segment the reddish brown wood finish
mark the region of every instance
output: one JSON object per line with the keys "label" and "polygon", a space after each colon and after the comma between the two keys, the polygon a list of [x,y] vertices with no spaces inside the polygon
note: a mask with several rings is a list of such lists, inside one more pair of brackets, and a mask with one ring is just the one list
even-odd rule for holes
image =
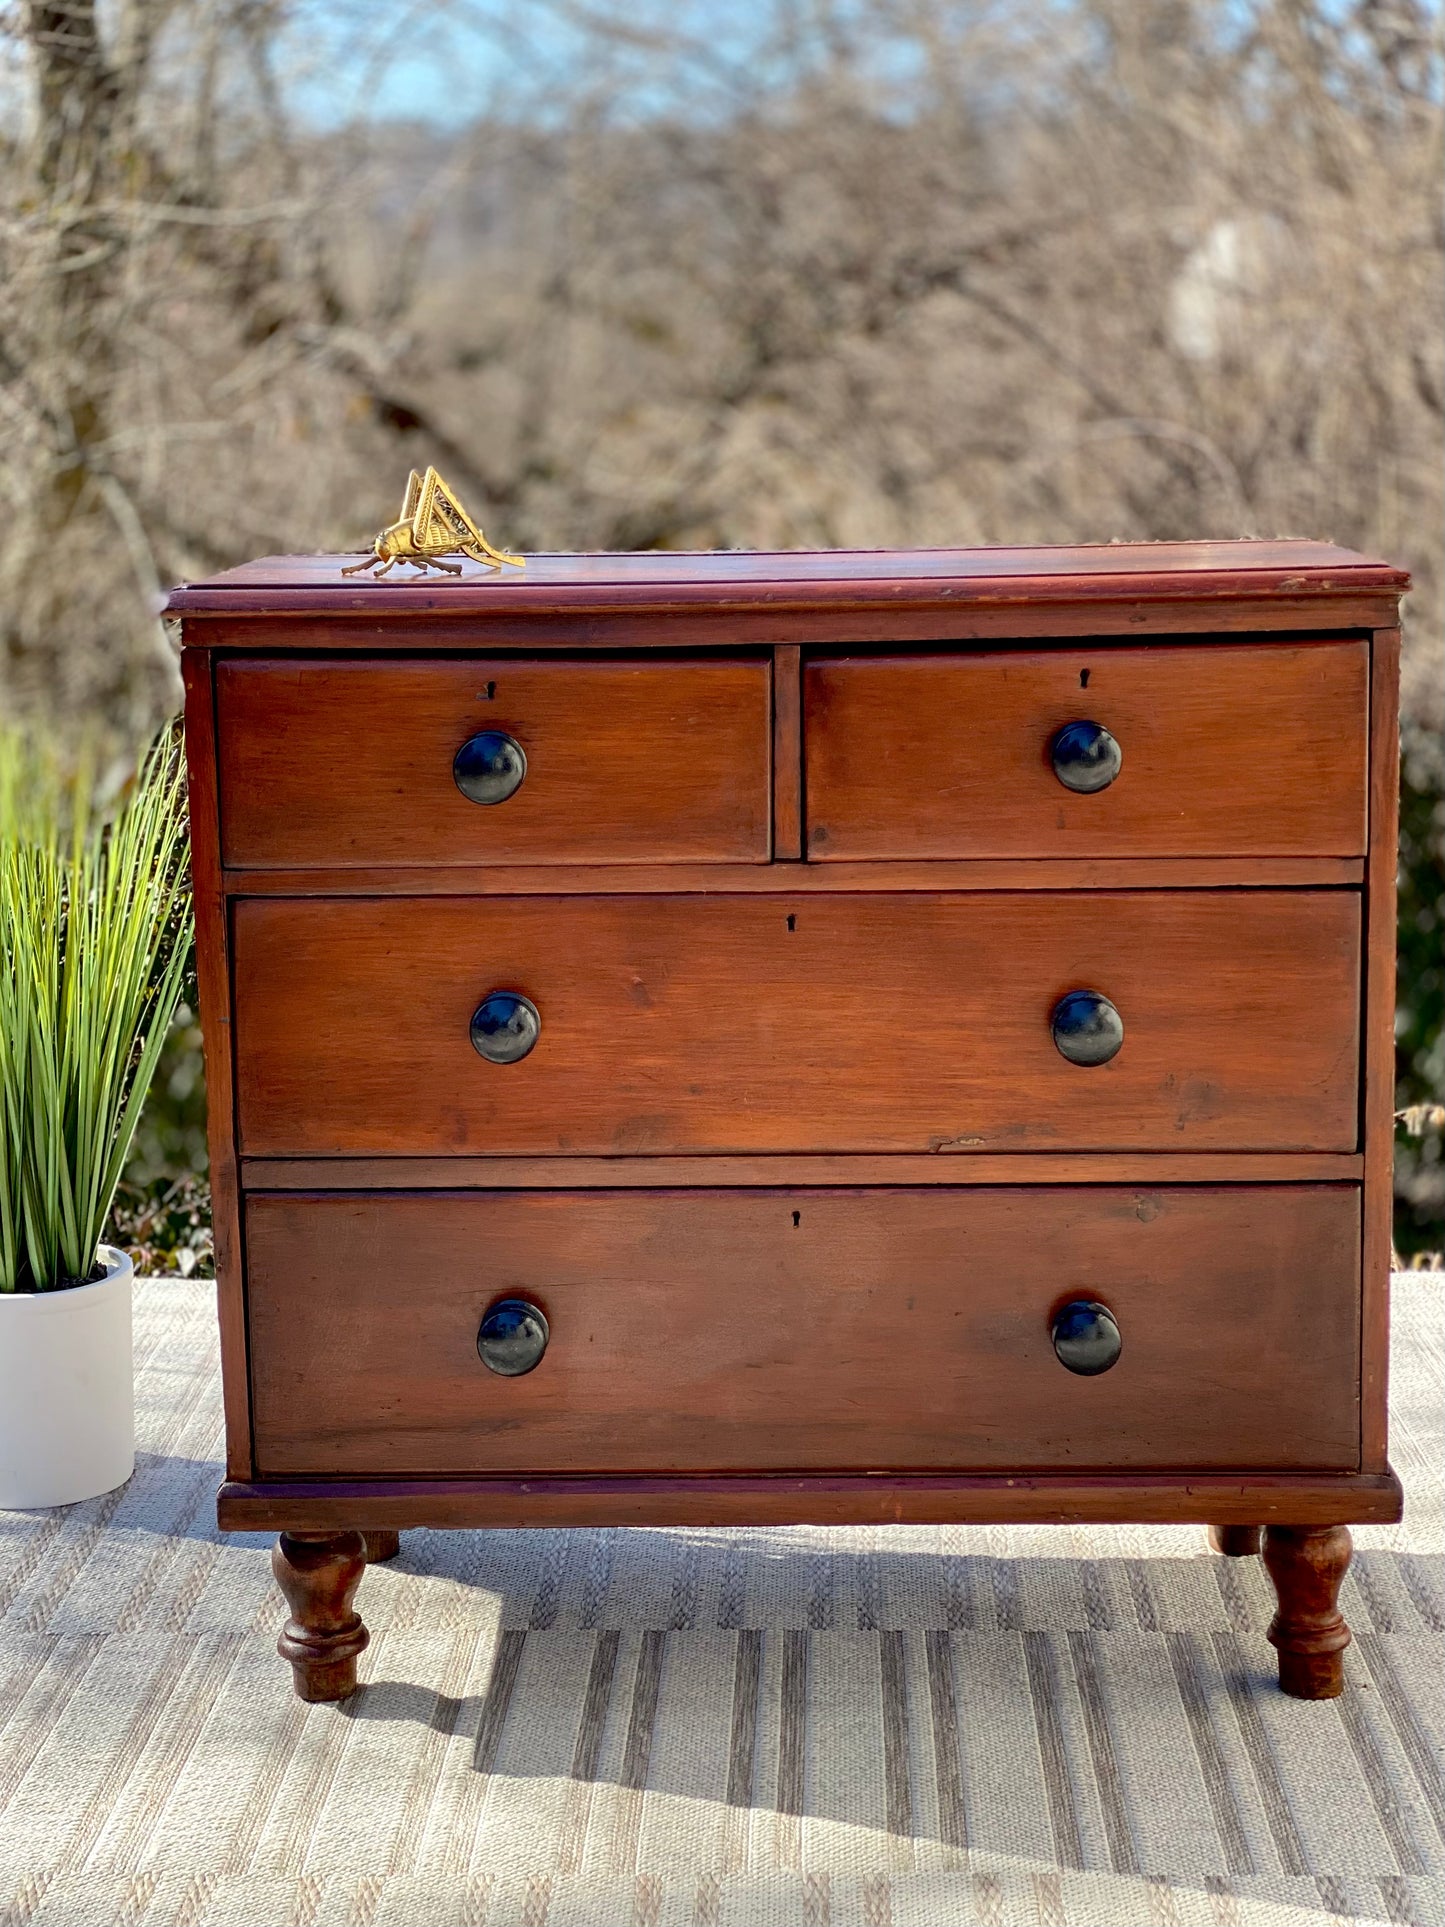
{"label": "reddish brown wood finish", "polygon": [[[241,1146],[249,1155],[476,1152],[610,1153],[1083,1149],[1351,1150],[1356,1149],[1359,902],[1351,893],[1138,893],[1040,895],[783,898],[648,898],[465,900],[242,901],[234,906]],[[1112,1063],[1085,1070],[1058,1055],[1049,1018],[1059,997],[1080,986],[1102,990],[1123,1013],[1127,1041]],[[468,1044],[469,1017],[482,995],[496,987],[525,992],[542,1012],[542,1040],[526,1060],[502,1067],[482,1062]]]}
{"label": "reddish brown wood finish", "polygon": [[1280,1689],[1294,1697],[1313,1700],[1338,1697],[1344,1689],[1343,1652],[1352,1635],[1337,1606],[1337,1597],[1352,1556],[1352,1537],[1346,1525],[1296,1527],[1271,1524],[1265,1530],[1263,1556],[1276,1592],[1279,1607],[1266,1636],[1278,1648]]}
{"label": "reddish brown wood finish", "polygon": [[1125,599],[1147,603],[1177,597],[1222,600],[1253,596],[1327,600],[1340,595],[1399,595],[1409,577],[1386,564],[1325,543],[1244,541],[965,549],[589,554],[539,554],[528,557],[525,573],[500,577],[469,565],[461,580],[364,582],[341,575],[347,556],[315,555],[264,558],[172,592],[167,614],[273,615],[299,608],[315,615],[422,622],[432,616],[558,616],[625,605],[655,617],[694,607],[758,608],[893,605],[910,598],[969,603],[1005,599],[1021,602]]}
{"label": "reddish brown wood finish", "polygon": [[1385,1468],[1387,1448],[1390,1268],[1393,1245],[1393,1201],[1395,1070],[1394,1030],[1396,958],[1399,789],[1399,698],[1400,630],[1391,627],[1374,637],[1371,691],[1371,839],[1366,898],[1365,1047],[1362,1108],[1365,1155],[1362,1358],[1363,1465],[1372,1470]]}
{"label": "reddish brown wood finish", "polygon": [[738,1527],[780,1525],[1056,1523],[1060,1524],[1177,1523],[1273,1521],[1391,1523],[1401,1517],[1401,1489],[1395,1474],[1268,1473],[1247,1474],[971,1475],[964,1474],[571,1476],[412,1480],[299,1479],[222,1485],[218,1497],[218,1519],[224,1530],[265,1530],[287,1525],[333,1531],[365,1506],[369,1515],[402,1528],[648,1526]]}
{"label": "reddish brown wood finish", "polygon": [[562,1181],[569,1188],[677,1188],[704,1181],[709,1187],[987,1185],[1007,1183],[1136,1184],[1359,1182],[1365,1161],[1357,1154],[1103,1153],[975,1153],[952,1150],[930,1154],[661,1157],[502,1157],[246,1158],[240,1165],[247,1190],[553,1189]]}
{"label": "reddish brown wood finish", "polygon": [[[231,865],[423,865],[750,859],[764,863],[769,855],[770,670],[766,661],[531,662],[478,659],[366,663],[270,661],[222,662],[217,669],[223,857]],[[464,741],[481,730],[501,730],[518,740],[527,756],[527,774],[514,796],[495,806],[469,802],[453,780],[453,757]]]}
{"label": "reddish brown wood finish", "polygon": [[[360,1623],[336,1595],[405,1527],[1043,1521],[1202,1521],[1241,1554],[1263,1523],[1278,1530],[1283,1670],[1307,1691],[1332,1682],[1334,1526],[1400,1516],[1384,1438],[1388,1250],[1398,570],[1324,545],[1232,543],[980,552],[531,558],[522,581],[399,586],[342,581],[337,557],[268,561],[176,593],[184,630],[203,1016],[207,1030],[230,1479],[218,1507],[223,1526],[312,1535],[293,1576],[303,1670],[344,1691]],[[259,807],[265,851],[222,872],[211,661],[229,678],[243,655],[311,690],[330,677],[409,676],[567,688],[594,674],[738,669],[763,692],[711,718],[712,742],[734,730],[748,790],[722,796],[748,847],[676,848],[664,821],[711,752],[678,758],[615,861],[618,798],[507,851],[439,847],[415,782],[361,784],[370,850],[359,845],[347,741],[314,762],[247,715],[227,834]],[[1161,764],[1157,799],[1113,845],[1082,842],[1045,811],[987,790],[961,815],[932,783],[898,802],[867,757],[834,783],[829,816],[905,859],[802,863],[803,677],[907,670],[897,651],[949,651],[955,668],[1085,661],[1094,695],[1187,656],[1186,712],[1212,687],[1235,730],[1261,706],[1229,666],[1356,663],[1370,646],[1368,857],[1359,827],[1359,709],[1339,703],[1335,756],[1312,789],[1280,774],[1319,750],[1319,687],[1276,705],[1277,732],[1251,761],[1215,757],[1201,725],[1182,841]],[[348,1373],[392,1446],[468,1380],[412,1370],[451,1301],[487,1281],[444,1226],[479,1210],[495,1225],[549,1222],[549,1237],[497,1233],[518,1274],[542,1258],[567,1315],[540,1371],[506,1389],[537,1399],[599,1296],[657,1307],[665,1342],[583,1379],[572,1427],[624,1445],[648,1422],[684,1441],[633,1471],[329,1475],[330,1446],[363,1449],[355,1413],[326,1418]],[[1122,1398],[1120,1451],[1081,1472],[1077,1431],[1051,1471],[1021,1471],[1059,1414],[1017,1397],[993,1429],[991,1470],[950,1469],[989,1426],[973,1401],[952,1432],[915,1388],[945,1377],[950,1328],[1008,1352],[1049,1255],[1060,1278],[1074,1262],[1115,1261],[1131,1297],[1122,1364],[1067,1391]],[[785,1388],[751,1423],[754,1371],[716,1376],[723,1437],[782,1452],[788,1427],[842,1439],[861,1466],[876,1406],[884,1442],[912,1426],[923,1470],[722,1470],[683,1422],[701,1344],[744,1345],[736,1311],[773,1294],[819,1322],[822,1369],[790,1320],[757,1370]],[[1047,974],[1102,958],[1127,991],[1125,1053],[1083,1086],[1019,1072],[1013,1000],[1048,1000]],[[546,983],[543,1046],[506,1076],[507,1102],[479,1114],[448,1050],[485,1075],[465,1043],[465,1018],[504,951]],[[289,1272],[267,1237],[250,1256],[258,1327],[285,1336],[247,1354],[237,1169],[255,1221],[294,1222],[307,1269]],[[1242,1361],[1190,1402],[1205,1339],[1165,1328],[1168,1306],[1185,1300],[1246,1330]],[[1016,1224],[979,1288],[945,1290],[949,1236],[982,1209]],[[430,1271],[397,1243],[333,1250],[326,1231],[336,1209],[386,1224],[419,1211],[435,1246]],[[258,1478],[251,1453],[248,1366],[299,1455],[286,1478]],[[850,1365],[836,1322],[869,1304],[885,1361],[840,1422]],[[1163,695],[1130,720],[1124,778],[1083,827],[1122,820]],[[786,1213],[773,1242],[713,1236],[703,1218]],[[852,1212],[877,1235],[835,1229],[831,1264],[802,1262],[821,1215]],[[1171,1391],[1134,1404],[1142,1346],[1180,1366]],[[1188,1222],[1193,1248],[1133,1273],[1122,1262]],[[419,711],[365,694],[359,713],[406,737]],[[1273,1464],[1210,1464],[1276,1425]],[[228,908],[246,949],[233,1054]],[[959,781],[1004,740],[994,702]],[[295,1384],[289,1319],[310,1333],[311,1384]],[[232,1065],[256,1152],[237,1164]],[[1165,1061],[1198,1026],[1210,1036],[1210,1062]],[[1126,1196],[1167,1201],[1159,1220],[1106,1214]],[[329,840],[300,855],[289,839],[331,810]],[[598,1226],[628,1219],[648,1228],[600,1253]],[[420,1293],[422,1320],[397,1320],[397,1281]],[[929,1344],[917,1341],[918,1275],[933,1312]],[[1323,1349],[1314,1346],[1314,1274],[1325,1280]],[[475,1414],[455,1406],[441,1423],[472,1439]],[[908,708],[894,679],[879,686],[883,708]],[[362,737],[394,774],[396,743]],[[694,1190],[664,1207],[659,1185]]]}
{"label": "reddish brown wood finish", "polygon": [[803,812],[801,652],[797,645],[780,645],[774,650],[773,677],[774,711],[773,760],[774,833],[773,852],[775,861],[794,862],[803,856]]}
{"label": "reddish brown wood finish", "polygon": [[[1045,856],[1359,855],[1366,847],[1368,643],[1316,642],[1288,645],[1087,650],[1079,647],[921,658],[824,658],[810,662],[805,677],[807,844],[811,859],[892,859]],[[1111,731],[1124,752],[1121,774],[1107,789],[1086,796],[1069,791],[1053,773],[1049,748],[1058,729],[1075,720],[1094,720]]]}
{"label": "reddish brown wood finish", "polygon": [[[834,653],[839,647],[1020,641],[1084,636],[1100,648],[1110,642],[1183,637],[1208,648],[1218,639],[1363,633],[1398,621],[1398,594],[1335,586],[1311,592],[1202,596],[1174,579],[1177,593],[1151,598],[1077,583],[1073,594],[1064,582],[992,584],[964,600],[952,585],[879,584],[840,598],[790,588],[753,600],[702,594],[680,602],[603,590],[601,600],[530,612],[487,596],[463,613],[459,602],[328,611],[312,590],[184,591],[189,607],[182,624],[186,647],[227,652],[344,652],[358,656],[515,651],[540,660],[556,653],[773,648],[784,635],[789,643]],[[189,605],[192,595],[212,605],[200,613]],[[1237,579],[1258,584],[1267,578],[1249,573]]]}
{"label": "reddish brown wood finish", "polygon": [[401,1548],[399,1531],[385,1529],[362,1532],[367,1564],[387,1562],[399,1555]]}
{"label": "reddish brown wood finish", "polygon": [[580,894],[762,894],[911,893],[942,890],[1042,890],[1064,892],[1105,889],[1188,889],[1358,886],[1364,882],[1365,861],[1357,858],[1087,859],[1026,859],[753,865],[744,864],[476,866],[238,869],[225,872],[224,888],[232,896],[437,895],[492,896]]}
{"label": "reddish brown wood finish", "polygon": [[[247,1212],[257,1454],[263,1476],[578,1471],[831,1470],[1354,1469],[1358,1458],[1358,1199],[1350,1187],[1002,1189],[967,1192],[727,1192],[253,1196]],[[547,1313],[552,1337],[540,1367],[521,1379],[497,1379],[477,1359],[476,1328],[489,1303],[501,1296],[529,1297]],[[1074,1296],[1108,1303],[1124,1335],[1124,1356],[1107,1375],[1076,1378],[1053,1355],[1049,1320]]]}
{"label": "reddish brown wood finish", "polygon": [[1250,1557],[1260,1554],[1262,1543],[1262,1528],[1256,1524],[1232,1525],[1214,1525],[1209,1528],[1209,1542],[1214,1551],[1228,1557]]}
{"label": "reddish brown wood finish", "polygon": [[245,1478],[252,1475],[243,1257],[235,1137],[228,916],[222,885],[217,806],[214,698],[211,661],[202,654],[183,655],[192,898],[195,924],[199,1012],[203,1026],[207,1097],[207,1137],[220,1336],[227,1478]]}
{"label": "reddish brown wood finish", "polygon": [[354,1530],[326,1534],[283,1530],[272,1556],[273,1573],[291,1611],[278,1640],[278,1652],[292,1664],[296,1695],[309,1703],[343,1700],[356,1690],[356,1659],[369,1643],[369,1635],[352,1604],[367,1562],[364,1535]]}

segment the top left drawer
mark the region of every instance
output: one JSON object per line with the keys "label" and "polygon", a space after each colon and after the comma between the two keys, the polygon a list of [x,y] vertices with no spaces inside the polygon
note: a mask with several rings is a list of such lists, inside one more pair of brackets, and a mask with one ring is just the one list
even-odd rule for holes
{"label": "top left drawer", "polygon": [[232,868],[769,860],[770,851],[771,690],[766,660],[649,661],[450,658],[426,660],[235,660],[217,666],[217,717],[223,862]]}

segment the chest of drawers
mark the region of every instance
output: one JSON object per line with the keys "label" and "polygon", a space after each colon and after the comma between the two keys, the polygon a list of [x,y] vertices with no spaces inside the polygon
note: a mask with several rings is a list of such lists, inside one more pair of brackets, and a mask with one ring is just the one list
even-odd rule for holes
{"label": "chest of drawers", "polygon": [[1313,1698],[1341,1690],[1348,1524],[1399,1516],[1386,1447],[1399,571],[1327,545],[1288,542],[971,551],[531,557],[521,578],[358,583],[333,556],[272,558],[178,590],[227,1421],[222,1527],[279,1530],[275,1566],[292,1611],[280,1641],[303,1698],[343,1698],[367,1635],[353,1604],[363,1569],[409,1527],[892,1522],[1200,1522],[1223,1555],[1263,1552],[1280,1599],[1272,1635],[1286,1691]]}

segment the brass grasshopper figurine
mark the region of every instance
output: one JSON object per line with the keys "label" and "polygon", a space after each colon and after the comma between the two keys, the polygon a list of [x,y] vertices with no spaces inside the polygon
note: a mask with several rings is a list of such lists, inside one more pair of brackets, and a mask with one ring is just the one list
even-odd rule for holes
{"label": "brass grasshopper figurine", "polygon": [[371,554],[359,563],[341,569],[343,576],[376,569],[377,580],[402,560],[423,574],[430,568],[458,577],[464,573],[460,564],[442,559],[450,555],[465,556],[499,571],[503,564],[525,568],[523,557],[494,549],[435,467],[429,466],[422,477],[413,469],[409,477],[400,519],[376,534]]}

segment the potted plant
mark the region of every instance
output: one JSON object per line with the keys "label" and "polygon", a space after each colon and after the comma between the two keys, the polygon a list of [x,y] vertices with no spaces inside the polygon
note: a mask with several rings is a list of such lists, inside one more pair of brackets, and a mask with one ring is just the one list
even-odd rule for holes
{"label": "potted plant", "polygon": [[166,729],[112,808],[99,807],[89,758],[67,764],[58,749],[30,731],[0,728],[0,1507],[39,1507],[90,1498],[124,1483],[134,1467],[130,1259],[100,1240],[182,985],[191,943],[183,764],[176,733]]}

